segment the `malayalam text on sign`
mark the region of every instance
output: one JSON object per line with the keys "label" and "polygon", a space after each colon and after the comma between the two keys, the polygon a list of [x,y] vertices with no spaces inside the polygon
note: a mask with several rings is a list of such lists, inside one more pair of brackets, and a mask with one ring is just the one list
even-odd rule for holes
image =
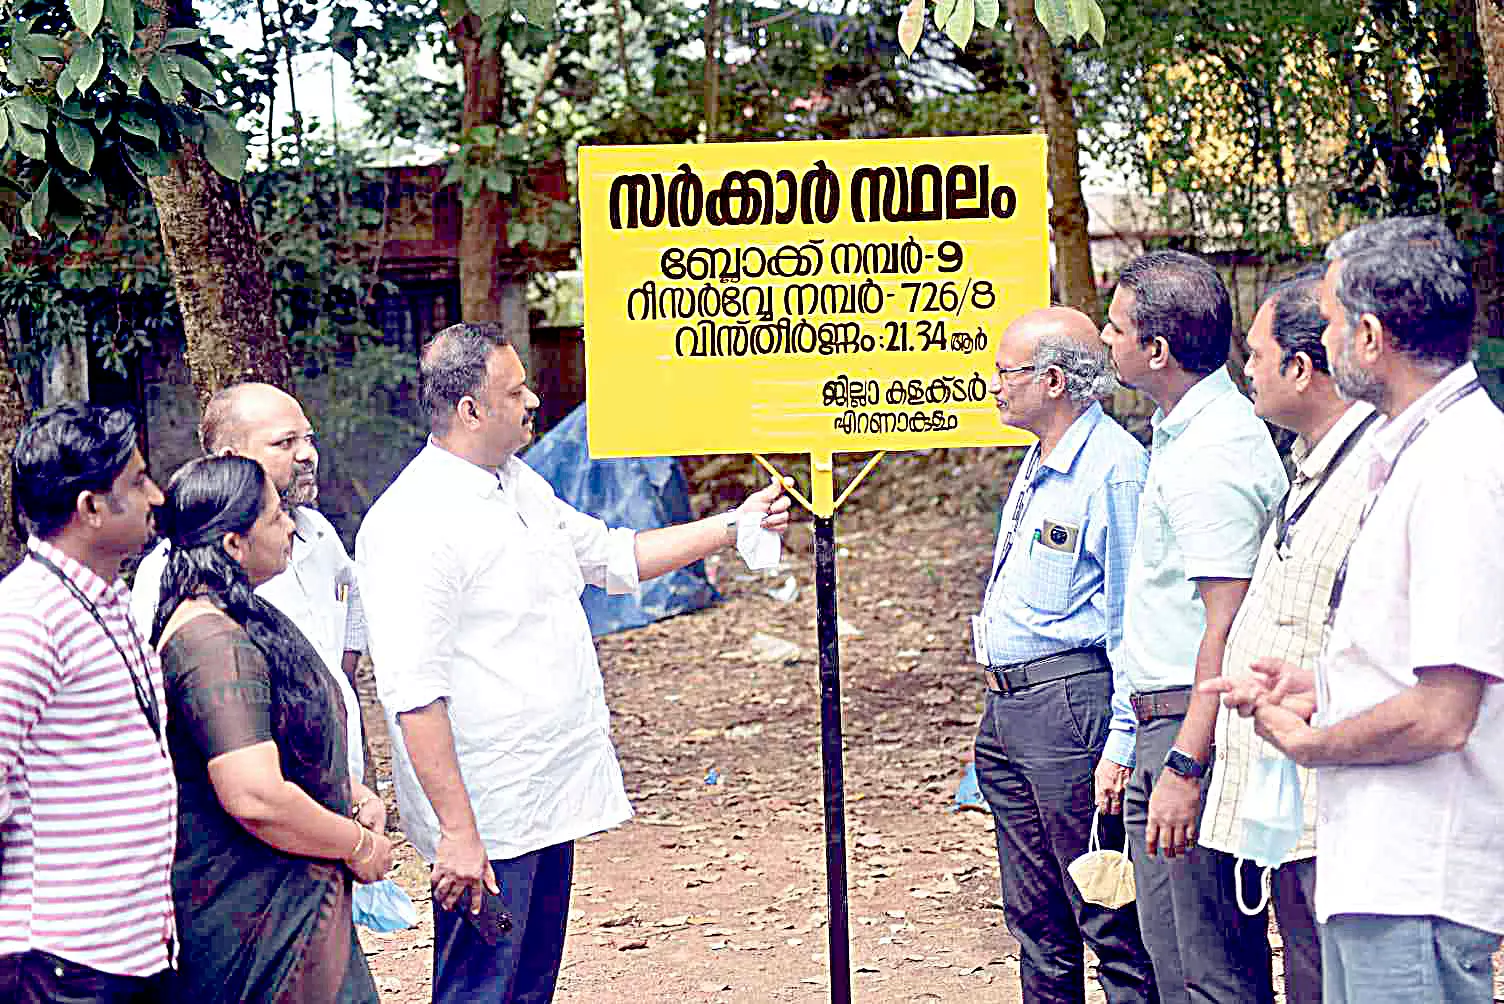
{"label": "malayalam text on sign", "polygon": [[1000,425],[988,388],[998,336],[1015,317],[1049,303],[1048,243],[1044,138],[1022,136],[588,148],[581,150],[580,165],[590,446],[593,457],[741,452],[835,452],[1019,443],[1027,438]]}

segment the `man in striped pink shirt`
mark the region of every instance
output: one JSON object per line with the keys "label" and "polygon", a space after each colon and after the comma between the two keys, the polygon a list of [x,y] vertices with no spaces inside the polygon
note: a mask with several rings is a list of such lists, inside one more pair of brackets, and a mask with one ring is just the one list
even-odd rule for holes
{"label": "man in striped pink shirt", "polygon": [[170,881],[175,839],[176,786],[163,735],[165,699],[159,663],[128,612],[129,595],[119,576],[123,561],[141,552],[151,535],[151,508],[164,500],[137,450],[134,421],[124,412],[70,402],[36,415],[22,431],[11,460],[16,506],[30,534],[26,558],[0,582],[0,1001],[66,1001],[135,1004],[159,1000],[172,953],[173,915]]}

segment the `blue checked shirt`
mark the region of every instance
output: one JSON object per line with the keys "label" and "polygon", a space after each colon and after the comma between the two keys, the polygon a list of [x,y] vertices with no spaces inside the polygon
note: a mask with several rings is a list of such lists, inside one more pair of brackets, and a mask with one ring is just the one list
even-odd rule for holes
{"label": "blue checked shirt", "polygon": [[[1115,666],[1122,635],[1124,598],[1129,560],[1136,532],[1139,501],[1148,466],[1147,453],[1137,441],[1095,403],[1074,421],[1050,455],[1035,465],[1036,444],[1027,455],[1002,510],[1002,521],[983,605],[990,665],[1001,666],[1032,660],[1079,647],[1106,647]],[[1032,486],[1011,547],[1003,558],[1004,546],[1020,495]],[[1113,721],[1132,712],[1114,706]],[[1035,468],[1031,484],[1025,484],[1031,467]]]}

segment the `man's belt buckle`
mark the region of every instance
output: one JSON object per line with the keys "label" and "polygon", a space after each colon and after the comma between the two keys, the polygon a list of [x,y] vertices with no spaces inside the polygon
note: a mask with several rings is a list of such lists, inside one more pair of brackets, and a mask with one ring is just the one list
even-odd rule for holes
{"label": "man's belt buckle", "polygon": [[1008,678],[1008,673],[1015,673],[1020,671],[989,666],[984,668],[984,675],[987,683],[988,689],[1006,696],[1010,696],[1016,691],[1028,686],[1027,682],[1020,685],[1010,685]]}

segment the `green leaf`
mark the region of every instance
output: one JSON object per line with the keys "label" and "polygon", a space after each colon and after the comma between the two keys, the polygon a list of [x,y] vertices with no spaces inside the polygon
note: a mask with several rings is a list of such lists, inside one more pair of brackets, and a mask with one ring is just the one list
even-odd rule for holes
{"label": "green leaf", "polygon": [[554,26],[556,12],[555,5],[555,0],[528,0],[526,18],[529,23],[539,28],[550,29]]}
{"label": "green leaf", "polygon": [[934,12],[934,21],[937,28],[943,30],[955,11],[957,0],[937,0]]}
{"label": "green leaf", "polygon": [[145,175],[152,177],[160,176],[166,174],[169,168],[169,160],[165,153],[157,149],[145,151],[127,145],[122,148],[128,160]]}
{"label": "green leaf", "polygon": [[172,48],[191,44],[207,37],[207,32],[201,29],[191,28],[170,28],[164,33],[160,48]]}
{"label": "green leaf", "polygon": [[88,36],[92,37],[100,24],[104,13],[105,0],[67,0],[67,7],[75,25]]}
{"label": "green leaf", "polygon": [[163,101],[170,104],[178,101],[182,95],[183,87],[182,78],[175,65],[169,61],[172,57],[168,54],[159,52],[146,66],[146,77]]}
{"label": "green leaf", "polygon": [[96,81],[102,69],[104,52],[102,43],[97,40],[91,40],[75,49],[66,71],[71,74],[76,81],[77,89],[80,94],[86,93]]}
{"label": "green leaf", "polygon": [[123,53],[110,58],[110,64],[114,73],[122,82],[125,86],[127,96],[133,98],[139,97],[144,74],[142,65],[128,53]]}
{"label": "green leaf", "polygon": [[0,149],[3,149],[9,141],[10,131],[10,118],[9,114],[0,109]]}
{"label": "green leaf", "polygon": [[1035,0],[1035,13],[1053,43],[1058,45],[1070,36],[1072,24],[1067,0]]}
{"label": "green leaf", "polygon": [[61,108],[61,114],[67,118],[80,123],[91,123],[94,118],[94,113],[90,110],[83,107],[76,98],[67,101]]}
{"label": "green leaf", "polygon": [[48,186],[50,179],[50,171],[44,174],[27,205],[23,209],[23,213],[28,230],[35,236],[40,237],[40,232],[47,220],[49,209],[49,195]]}
{"label": "green leaf", "polygon": [[51,215],[51,220],[54,226],[66,237],[71,238],[82,223],[82,217],[75,214],[58,211],[54,211]]}
{"label": "green leaf", "polygon": [[1096,0],[1085,0],[1088,6],[1089,22],[1087,33],[1095,38],[1099,46],[1105,45],[1106,27],[1105,15]]}
{"label": "green leaf", "polygon": [[19,124],[36,129],[46,130],[48,122],[47,108],[31,95],[19,95],[8,102],[7,107],[13,119]]}
{"label": "green leaf", "polygon": [[999,0],[976,0],[975,8],[977,22],[990,29],[996,26],[1000,13],[1000,5]]}
{"label": "green leaf", "polygon": [[16,36],[15,43],[23,46],[31,53],[39,59],[61,60],[65,58],[66,53],[59,39],[53,36],[42,33],[28,34]]}
{"label": "green leaf", "polygon": [[66,101],[72,94],[76,88],[77,82],[70,63],[59,74],[55,86],[56,92],[59,98]]}
{"label": "green leaf", "polygon": [[119,123],[121,128],[128,133],[149,141],[154,147],[160,143],[160,129],[156,122],[136,112],[127,110],[120,117]]}
{"label": "green leaf", "polygon": [[81,172],[87,172],[91,170],[94,160],[96,147],[92,133],[86,128],[64,117],[58,119],[55,129],[55,138],[59,151],[68,163]]}
{"label": "green leaf", "polygon": [[460,181],[465,174],[466,166],[462,160],[458,159],[451,161],[441,182],[439,187],[443,188]]}
{"label": "green leaf", "polygon": [[64,186],[74,198],[84,204],[99,207],[107,207],[110,203],[103,183],[98,177],[90,176],[85,181],[75,182],[64,178],[63,182]]}
{"label": "green leaf", "polygon": [[516,134],[507,134],[501,139],[500,146],[503,154],[508,157],[519,158],[525,155],[527,151],[527,142],[525,138]]}
{"label": "green leaf", "polygon": [[470,140],[473,145],[489,147],[495,146],[498,134],[498,127],[494,125],[481,125],[471,128],[470,133]]}
{"label": "green leaf", "polygon": [[217,84],[213,75],[206,66],[194,58],[179,54],[176,58],[176,67],[183,80],[190,84],[203,93],[213,95],[217,88]]}
{"label": "green leaf", "polygon": [[507,229],[507,244],[511,247],[516,247],[526,241],[528,232],[527,224],[519,222],[513,222],[508,224]]}
{"label": "green leaf", "polygon": [[8,252],[13,244],[13,236],[9,229],[0,222],[0,253]]}
{"label": "green leaf", "polygon": [[105,0],[105,12],[116,34],[127,51],[131,48],[135,35],[135,0]]}
{"label": "green leaf", "polygon": [[973,34],[975,23],[975,0],[957,0],[956,8],[946,25],[946,34],[958,48],[964,49]]}
{"label": "green leaf", "polygon": [[909,0],[901,16],[898,31],[898,39],[902,48],[906,55],[912,57],[923,31],[924,16],[926,0]]}
{"label": "green leaf", "polygon": [[13,145],[22,155],[37,161],[45,161],[47,156],[46,143],[46,134],[39,130],[34,130],[28,127],[17,125],[13,135]]}
{"label": "green leaf", "polygon": [[506,0],[468,0],[468,6],[475,15],[483,20],[505,13],[508,7]]}
{"label": "green leaf", "polygon": [[513,180],[511,176],[503,167],[495,166],[486,171],[485,178],[487,186],[497,193],[505,195],[510,194],[513,188]]}
{"label": "green leaf", "polygon": [[528,242],[536,248],[541,249],[549,243],[549,229],[546,223],[539,222],[528,225],[529,235]]}
{"label": "green leaf", "polygon": [[211,166],[222,176],[231,181],[239,181],[244,173],[247,157],[247,143],[245,138],[228,119],[216,112],[206,110],[204,114],[205,132],[203,143],[203,151]]}

